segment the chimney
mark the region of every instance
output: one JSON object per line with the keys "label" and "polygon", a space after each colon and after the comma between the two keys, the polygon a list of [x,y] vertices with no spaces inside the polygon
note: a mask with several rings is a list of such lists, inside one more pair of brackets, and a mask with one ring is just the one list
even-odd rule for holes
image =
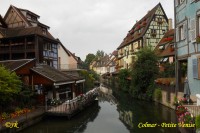
{"label": "chimney", "polygon": [[168,20],[169,29],[167,30],[171,30],[173,28],[172,23],[172,19],[170,17]]}

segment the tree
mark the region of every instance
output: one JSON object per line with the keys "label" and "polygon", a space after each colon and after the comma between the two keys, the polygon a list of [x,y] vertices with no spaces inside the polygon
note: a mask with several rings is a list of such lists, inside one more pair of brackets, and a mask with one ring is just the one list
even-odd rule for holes
{"label": "tree", "polygon": [[94,59],[98,60],[100,58],[104,57],[106,55],[104,51],[103,50],[99,50],[96,52],[96,56],[95,54],[96,58]]}
{"label": "tree", "polygon": [[89,69],[90,63],[95,59],[95,55],[90,53],[86,56],[86,57],[85,61],[84,61],[86,69]]}
{"label": "tree", "polygon": [[[153,93],[153,90],[148,90],[149,88],[153,89],[154,79],[155,81],[157,74],[158,76],[159,71],[158,66],[158,57],[151,48],[147,47],[146,47],[142,49],[137,53],[136,52],[137,58],[137,59],[133,66],[132,70],[132,74],[131,89],[133,96],[137,96],[143,94],[149,93],[149,92]],[[153,95],[151,94],[147,94],[151,96]]]}
{"label": "tree", "polygon": [[17,76],[15,72],[12,72],[8,70],[1,66],[0,69],[0,105],[1,107],[6,104],[8,104],[12,101],[14,96],[18,95],[21,89],[22,83],[18,76]]}
{"label": "tree", "polygon": [[129,90],[129,86],[130,86],[128,79],[127,79],[130,75],[130,70],[128,69],[123,69],[119,71],[119,77],[118,75],[119,79],[119,85],[122,90],[126,92],[130,91]]}
{"label": "tree", "polygon": [[94,87],[94,83],[96,79],[97,81],[99,78],[99,76],[93,71],[82,70],[80,71],[79,72],[80,76],[82,76],[85,80],[85,88],[86,92],[90,90]]}

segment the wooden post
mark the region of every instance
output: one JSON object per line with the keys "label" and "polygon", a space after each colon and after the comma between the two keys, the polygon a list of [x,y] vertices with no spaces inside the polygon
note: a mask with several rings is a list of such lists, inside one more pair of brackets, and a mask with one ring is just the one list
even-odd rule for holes
{"label": "wooden post", "polygon": [[12,57],[11,46],[12,42],[10,40],[9,43],[9,58],[11,61]]}
{"label": "wooden post", "polygon": [[35,35],[35,57],[38,64],[39,62],[39,50],[38,41],[38,37],[39,36]]}
{"label": "wooden post", "polygon": [[56,96],[56,89],[54,85],[53,86],[52,90],[53,88],[53,97],[55,100]]}
{"label": "wooden post", "polygon": [[27,51],[26,53],[27,49],[27,38],[25,36],[24,43],[24,52],[25,50],[24,55],[24,59],[28,58],[27,57]]}

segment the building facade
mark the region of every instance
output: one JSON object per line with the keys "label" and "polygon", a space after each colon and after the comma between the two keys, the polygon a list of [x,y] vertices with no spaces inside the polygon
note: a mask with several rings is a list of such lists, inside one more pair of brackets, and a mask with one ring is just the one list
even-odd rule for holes
{"label": "building facade", "polygon": [[175,10],[175,17],[176,37],[176,58],[177,62],[176,67],[176,79],[177,79],[176,83],[177,91],[183,91],[184,85],[184,81],[187,76],[190,91],[191,95],[200,94],[200,88],[199,90],[200,82],[200,41],[199,37],[200,33],[200,4],[199,0],[174,0]]}
{"label": "building facade", "polygon": [[0,60],[10,60],[27,59],[31,59],[35,58],[38,64],[39,63],[43,63],[47,64],[56,68],[58,67],[58,52],[57,47],[58,43],[56,39],[48,32],[49,27],[46,25],[39,22],[38,20],[40,16],[30,11],[25,9],[21,9],[11,5],[8,10],[3,19],[0,17],[1,26],[0,27]]}
{"label": "building facade", "polygon": [[145,47],[146,46],[150,46],[154,49],[160,40],[168,30],[168,19],[163,8],[162,9],[162,5],[160,3],[157,5],[144,16],[141,20],[136,22],[136,23],[133,27],[128,33],[126,37],[125,37],[123,41],[117,49],[118,51],[118,60],[119,60],[117,68],[120,69],[129,68],[136,58],[136,57],[135,53],[141,48]]}
{"label": "building facade", "polygon": [[78,61],[77,57],[68,50],[58,39],[59,42],[58,47],[58,68],[61,70],[66,70],[77,69],[78,67]]}

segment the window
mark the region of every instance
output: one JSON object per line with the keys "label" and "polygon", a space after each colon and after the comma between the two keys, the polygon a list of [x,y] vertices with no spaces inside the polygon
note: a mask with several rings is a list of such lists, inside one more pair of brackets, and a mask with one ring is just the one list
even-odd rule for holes
{"label": "window", "polygon": [[198,59],[197,58],[192,60],[193,68],[193,78],[198,78],[198,72],[197,74],[198,70]]}
{"label": "window", "polygon": [[189,24],[190,22],[189,27],[190,25],[189,35],[189,39],[191,42],[195,42],[196,40],[196,19],[194,18],[195,19],[190,19]]}
{"label": "window", "polygon": [[156,33],[156,30],[155,29],[151,29],[151,33]]}
{"label": "window", "polygon": [[45,36],[47,34],[47,30],[44,28],[42,28],[42,32]]}
{"label": "window", "polygon": [[198,57],[192,60],[193,70],[193,78],[198,79],[200,79],[200,56],[198,56]]}
{"label": "window", "polygon": [[154,39],[155,38],[157,33],[156,34],[156,29],[151,29],[151,35]]}
{"label": "window", "polygon": [[184,31],[183,26],[182,24],[179,28],[179,33],[180,37],[179,35],[179,40],[183,40],[184,38]]}
{"label": "window", "polygon": [[167,32],[164,30],[162,30],[163,34],[165,34]]}
{"label": "window", "polygon": [[175,0],[176,7],[177,6],[178,6],[182,4],[185,0]]}

